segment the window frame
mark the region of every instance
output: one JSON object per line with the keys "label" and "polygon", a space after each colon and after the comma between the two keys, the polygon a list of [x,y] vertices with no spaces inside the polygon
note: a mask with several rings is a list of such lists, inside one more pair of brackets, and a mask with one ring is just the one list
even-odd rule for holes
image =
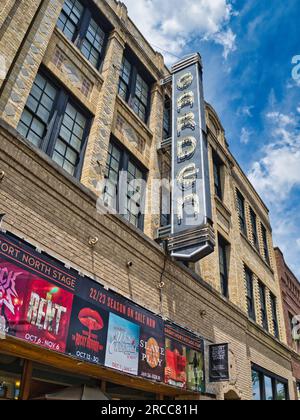
{"label": "window frame", "polygon": [[[246,266],[244,266],[246,285],[246,289],[247,309],[249,318],[255,322],[256,322],[255,299],[254,298],[254,281],[253,277],[254,275],[252,271]],[[249,296],[249,290],[250,288],[250,292],[251,296]],[[249,286],[249,279],[251,284]],[[250,300],[250,305],[249,303]]]}
{"label": "window frame", "polygon": [[245,202],[245,198],[242,194],[238,189],[236,189],[237,197],[237,206],[239,219],[240,227],[241,232],[247,237],[247,230],[246,213]]}
{"label": "window frame", "polygon": [[[277,401],[278,399],[278,393],[277,386],[281,384],[282,385],[284,385],[285,389],[285,399],[286,401],[290,400],[289,389],[289,384],[288,380],[281,377],[277,375],[272,373],[265,369],[255,364],[251,364],[251,369],[252,375],[254,371],[257,375],[258,373],[259,381],[259,382],[261,401],[265,401],[266,399],[266,395],[265,378],[270,378],[272,382],[273,401]],[[253,381],[252,383],[252,390],[253,388]]]}
{"label": "window frame", "polygon": [[260,313],[261,314],[262,326],[265,331],[269,332],[269,324],[267,308],[266,290],[266,286],[259,280],[258,284],[259,290]]}
{"label": "window frame", "polygon": [[[135,166],[142,174],[142,179],[147,183],[148,173],[147,169],[143,166],[133,154],[113,136],[112,136],[110,140],[110,144],[111,144],[119,150],[121,154],[120,159],[118,171],[117,189],[116,194],[117,201],[115,210],[118,212],[120,211],[118,196],[119,198],[119,193],[118,189],[120,177],[120,172],[124,171],[128,172],[128,166],[131,161]],[[144,194],[144,201],[142,200],[144,207],[141,211],[140,215],[138,219],[138,224],[137,226],[130,222],[134,226],[135,226],[142,231],[144,230],[144,217],[145,219],[144,213],[145,207],[146,191]],[[106,188],[107,186],[105,185],[103,197],[105,201]],[[121,216],[126,220],[125,214]],[[110,178],[105,177],[106,181]]]}
{"label": "window frame", "polygon": [[[151,77],[147,71],[133,54],[127,49],[124,53],[122,63],[122,68],[120,69],[118,90],[118,94],[123,101],[124,99],[120,93],[120,81],[122,80],[127,86],[127,92],[125,101],[132,110],[137,117],[144,123],[148,125],[150,115],[151,111],[151,92],[154,81]],[[136,94],[136,89],[138,76],[145,82],[148,88],[148,92],[147,105],[144,104]],[[124,80],[121,75],[121,71],[123,70],[123,60],[126,59],[131,66],[128,85]],[[143,119],[134,109],[135,104],[135,100],[139,101],[145,108],[145,118]]]}
{"label": "window frame", "polygon": [[[77,47],[82,55],[92,66],[98,70],[102,69],[103,61],[104,61],[108,43],[109,34],[113,29],[112,25],[108,22],[98,7],[88,0],[77,0],[83,6],[83,11],[78,23],[72,39],[67,37],[62,29],[61,30],[57,24],[57,27],[69,40],[72,43]],[[90,25],[93,19],[103,32],[104,34],[104,38],[102,47],[96,66],[86,57],[82,51],[82,47],[83,43],[87,36]],[[62,7],[61,13],[64,11]],[[60,15],[58,21],[61,15]]]}
{"label": "window frame", "polygon": [[270,292],[270,297],[272,316],[272,323],[274,331],[274,334],[275,338],[279,339],[280,337],[279,330],[279,326],[277,308],[278,310],[277,298],[274,294]]}
{"label": "window frame", "polygon": [[267,264],[270,265],[270,256],[268,240],[268,233],[266,227],[261,222],[261,231],[262,235],[263,245],[264,258]]}
{"label": "window frame", "polygon": [[[218,238],[218,242],[219,264],[219,268],[220,280],[221,292],[224,297],[228,299],[229,299],[229,268],[228,253],[228,249],[230,245],[219,233]],[[222,256],[225,273],[224,276],[221,272],[221,258]]]}
{"label": "window frame", "polygon": [[250,208],[250,218],[251,226],[252,238],[253,244],[255,248],[259,253],[260,251],[259,241],[258,230],[257,219],[257,215],[251,207]]}
{"label": "window frame", "polygon": [[[164,105],[163,125],[163,138],[164,140],[168,139],[172,137],[172,104],[171,97],[170,99],[167,95],[165,98]],[[168,116],[168,121],[167,123],[168,127],[167,131],[165,128],[166,116]]]}
{"label": "window frame", "polygon": [[[32,145],[43,152],[50,157],[53,162],[55,162],[52,157],[56,146],[56,142],[59,138],[61,128],[67,105],[69,103],[86,118],[86,124],[83,131],[82,144],[80,151],[78,154],[78,161],[73,175],[67,171],[57,163],[56,164],[70,175],[77,179],[79,179],[81,175],[83,166],[84,157],[90,132],[93,117],[80,103],[73,95],[72,93],[67,90],[44,68],[40,68],[37,74],[39,74],[51,85],[57,90],[56,96],[53,105],[48,121],[46,125],[45,135],[41,140],[41,145],[40,147]],[[28,108],[27,103],[30,93],[30,91],[23,112]],[[30,110],[31,114],[40,119],[39,117]],[[27,141],[31,141],[25,137]],[[22,121],[21,118],[19,123]]]}
{"label": "window frame", "polygon": [[214,192],[217,197],[223,202],[224,198],[223,175],[224,164],[220,157],[218,156],[216,152],[213,152],[213,164],[214,184]]}

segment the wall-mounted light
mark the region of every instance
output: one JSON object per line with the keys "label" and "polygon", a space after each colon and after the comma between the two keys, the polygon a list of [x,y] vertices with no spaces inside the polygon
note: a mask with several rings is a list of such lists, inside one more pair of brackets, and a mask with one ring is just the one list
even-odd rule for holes
{"label": "wall-mounted light", "polygon": [[0,214],[0,230],[2,227],[2,223],[6,215],[7,214],[2,213],[4,214]]}
{"label": "wall-mounted light", "polygon": [[200,310],[199,313],[201,318],[205,318],[207,315],[207,311],[205,310]]}
{"label": "wall-mounted light", "polygon": [[5,172],[4,171],[0,171],[0,182],[2,182],[4,180],[5,176]]}
{"label": "wall-mounted light", "polygon": [[133,266],[133,262],[132,261],[128,261],[127,264],[126,263],[128,269],[132,267]]}
{"label": "wall-mounted light", "polygon": [[161,281],[163,282],[158,283],[157,287],[160,291],[161,290],[165,287],[165,282]]}
{"label": "wall-mounted light", "polygon": [[89,246],[94,247],[96,246],[99,241],[99,238],[97,237],[90,237],[88,242],[89,244]]}

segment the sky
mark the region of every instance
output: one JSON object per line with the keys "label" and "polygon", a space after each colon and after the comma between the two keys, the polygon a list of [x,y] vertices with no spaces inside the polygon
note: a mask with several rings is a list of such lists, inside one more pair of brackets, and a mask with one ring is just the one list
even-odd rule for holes
{"label": "sky", "polygon": [[205,98],[216,110],[224,127],[231,151],[234,155],[270,210],[275,246],[279,246],[284,253],[287,262],[300,280],[300,64],[300,34],[299,30],[300,8],[300,0],[122,0],[128,7],[129,15],[155,49],[165,56],[166,63],[170,65],[186,54],[199,51],[203,60]]}

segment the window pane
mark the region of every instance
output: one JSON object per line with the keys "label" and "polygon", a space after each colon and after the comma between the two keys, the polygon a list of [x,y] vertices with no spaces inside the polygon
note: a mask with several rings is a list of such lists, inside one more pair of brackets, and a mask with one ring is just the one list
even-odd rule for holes
{"label": "window pane", "polygon": [[68,102],[66,109],[61,128],[60,130],[59,137],[56,142],[53,157],[54,160],[69,173],[74,176],[76,169],[79,162],[79,158],[84,139],[84,130],[80,127],[86,125],[86,118],[72,105]]}
{"label": "window pane", "polygon": [[266,376],[264,379],[265,384],[265,388],[266,400],[274,400],[273,390],[272,379]]}
{"label": "window pane", "polygon": [[105,38],[105,33],[96,22],[92,19],[89,26],[86,36],[82,44],[81,50],[84,56],[96,67],[98,66],[99,62],[102,52],[104,44]]}
{"label": "window pane", "polygon": [[258,372],[254,371],[252,371],[252,378],[253,396],[253,400],[258,401],[262,400],[261,390],[260,383],[260,376]]}
{"label": "window pane", "polygon": [[276,387],[277,395],[277,400],[286,400],[286,385],[282,383],[278,382],[277,383]]}

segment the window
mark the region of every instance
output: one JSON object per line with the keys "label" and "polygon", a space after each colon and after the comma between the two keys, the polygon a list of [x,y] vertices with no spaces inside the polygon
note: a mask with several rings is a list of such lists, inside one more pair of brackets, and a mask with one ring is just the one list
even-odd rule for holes
{"label": "window", "polygon": [[24,364],[23,360],[12,356],[8,356],[1,353],[0,356],[0,400],[18,400],[20,396],[20,392],[22,376],[23,369]]}
{"label": "window", "polygon": [[270,401],[277,400],[277,401],[289,399],[288,390],[288,381],[284,379],[280,378],[273,374],[257,366],[252,366],[252,382],[253,396],[253,400],[259,401],[264,400]]}
{"label": "window", "polygon": [[135,96],[133,105],[133,109],[138,116],[145,122],[147,117],[147,111],[149,95],[149,88],[147,84],[139,74],[138,74],[136,79]]}
{"label": "window", "polygon": [[259,245],[257,227],[257,217],[253,210],[251,208],[250,210],[250,215],[252,232],[252,236],[253,244],[258,251],[259,249]]}
{"label": "window", "polygon": [[270,294],[271,305],[272,315],[272,321],[274,334],[277,339],[279,339],[279,328],[278,324],[277,307],[277,301],[276,297],[272,294]]}
{"label": "window", "polygon": [[105,204],[113,208],[121,214],[131,223],[137,227],[143,230],[143,214],[145,199],[145,192],[144,183],[146,179],[146,173],[128,152],[112,140],[109,146],[108,158],[106,166],[106,182],[104,192],[104,200]]}
{"label": "window", "polygon": [[72,99],[68,93],[46,77],[43,73],[38,73],[19,123],[18,130],[21,134],[36,146],[45,152],[60,166],[73,176],[79,177],[80,175],[83,157],[90,124],[90,119],[86,112],[79,107]]}
{"label": "window", "polygon": [[254,370],[252,370],[252,375],[253,399],[254,401],[258,401],[263,400],[261,389],[262,389],[261,382],[260,374]]}
{"label": "window", "polygon": [[170,180],[171,178],[171,169],[167,164],[163,165],[162,177],[161,194],[161,227],[165,227],[170,225],[171,223],[171,209],[172,193]]}
{"label": "window", "polygon": [[300,382],[297,382],[297,397],[299,401],[300,399]]}
{"label": "window", "polygon": [[229,246],[227,242],[220,235],[219,238],[219,264],[220,270],[221,288],[221,292],[223,296],[227,298],[229,297],[228,278],[228,250]]}
{"label": "window", "polygon": [[132,59],[133,63],[125,56],[124,55],[120,72],[119,87],[119,94],[129,105],[142,121],[146,123],[148,119],[150,106],[150,84],[144,71],[139,68],[134,63],[136,60]]}
{"label": "window", "polygon": [[267,232],[266,227],[265,229],[264,225],[261,225],[262,236],[263,242],[263,248],[265,261],[270,265],[270,259],[268,243]]}
{"label": "window", "polygon": [[219,157],[215,154],[213,156],[214,180],[214,182],[215,192],[216,196],[221,200],[223,200],[223,194],[222,179],[222,175],[223,163]]}
{"label": "window", "polygon": [[171,121],[172,120],[171,115],[171,102],[169,98],[167,98],[165,102],[164,108],[163,125],[163,138],[166,139],[170,138],[172,136],[172,132]]}
{"label": "window", "polygon": [[238,190],[237,192],[237,203],[239,218],[240,224],[240,228],[243,234],[247,236],[247,231],[245,213],[245,200],[241,193]]}
{"label": "window", "polygon": [[267,315],[266,298],[266,290],[264,285],[260,282],[259,283],[259,289],[260,305],[261,319],[262,323],[262,327],[267,331],[268,331],[268,319]]}
{"label": "window", "polygon": [[69,40],[74,41],[75,36],[78,34],[79,29],[79,25],[83,14],[84,8],[82,4],[77,0],[66,0],[64,4],[60,15],[58,19],[57,26],[59,27]]}
{"label": "window", "polygon": [[94,67],[99,68],[103,57],[107,37],[106,34],[110,29],[107,23],[102,19],[101,24],[91,16],[99,16],[99,9],[96,14],[92,9],[84,7],[85,2],[76,0],[65,0],[61,13],[58,19],[57,25],[70,41],[74,42],[81,51],[84,56],[89,60]]}
{"label": "window", "polygon": [[123,58],[122,65],[120,74],[119,87],[119,94],[125,102],[129,100],[130,88],[130,79],[131,75],[132,67],[129,61],[124,57]]}
{"label": "window", "polygon": [[255,321],[256,320],[255,311],[254,295],[253,290],[253,274],[249,269],[245,267],[246,288],[247,305],[249,318]]}

